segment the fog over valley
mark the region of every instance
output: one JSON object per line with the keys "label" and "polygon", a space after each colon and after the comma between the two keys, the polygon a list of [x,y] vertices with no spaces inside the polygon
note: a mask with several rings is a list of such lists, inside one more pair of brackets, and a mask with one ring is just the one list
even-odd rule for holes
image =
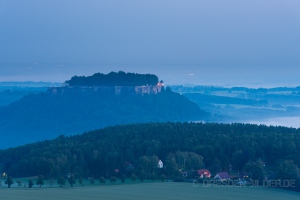
{"label": "fog over valley", "polygon": [[272,125],[273,126],[284,126],[289,127],[300,128],[300,117],[283,117],[279,118],[269,118],[258,121],[253,120],[253,121],[244,122],[244,123],[259,124],[263,124],[268,126]]}

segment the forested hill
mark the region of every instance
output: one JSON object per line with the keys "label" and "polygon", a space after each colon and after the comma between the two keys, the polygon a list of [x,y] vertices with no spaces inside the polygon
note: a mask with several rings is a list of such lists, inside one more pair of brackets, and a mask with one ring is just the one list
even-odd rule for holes
{"label": "forested hill", "polygon": [[186,98],[168,89],[162,89],[161,93],[150,95],[146,94],[142,95],[127,95],[126,93],[118,95],[113,93],[91,92],[83,92],[76,90],[62,94],[44,93],[29,95],[5,107],[0,107],[0,134],[1,138],[0,143],[0,149],[1,149],[46,139],[52,139],[62,134],[67,135],[76,134],[112,125],[133,123],[152,122],[177,121],[202,120],[206,117],[207,113],[201,110],[197,105]]}
{"label": "forested hill", "polygon": [[[180,176],[179,170],[183,169],[188,171],[203,168],[207,168],[214,174],[221,171],[235,172],[244,171],[251,173],[259,179],[275,174],[279,178],[298,180],[299,169],[296,165],[300,166],[300,129],[280,127],[269,127],[261,125],[238,124],[192,123],[150,123],[146,124],[135,124],[110,127],[70,137],[61,136],[54,140],[37,143],[0,151],[0,171],[4,171],[14,177],[40,175],[48,177],[58,177],[70,173],[74,173],[76,177],[82,177],[92,176],[96,178],[101,176],[108,177],[115,175],[115,169],[118,169],[120,173],[129,176],[133,173],[138,174],[142,171],[149,176],[154,173],[163,173],[169,177]],[[158,158],[162,160],[165,166],[163,171],[156,171]]]}
{"label": "forested hill", "polygon": [[72,79],[65,82],[66,83],[67,83],[71,86],[133,86],[152,85],[156,85],[159,81],[158,77],[156,75],[148,74],[124,73],[126,72],[118,71],[120,72],[111,72],[107,74],[97,73],[91,76],[86,77],[84,76],[75,76],[71,78]]}

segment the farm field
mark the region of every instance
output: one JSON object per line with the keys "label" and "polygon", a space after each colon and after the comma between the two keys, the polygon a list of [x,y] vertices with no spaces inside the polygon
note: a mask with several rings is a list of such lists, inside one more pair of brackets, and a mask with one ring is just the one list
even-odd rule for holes
{"label": "farm field", "polygon": [[65,200],[63,199],[81,200],[104,199],[113,200],[118,199],[123,200],[128,199],[133,200],[152,199],[177,200],[182,199],[191,200],[196,199],[219,200],[227,199],[234,200],[240,200],[238,199],[248,200],[252,199],[259,200],[264,200],[268,199],[277,200],[285,199],[294,200],[299,199],[299,193],[279,189],[256,187],[215,187],[217,186],[206,187],[201,185],[195,185],[192,183],[179,183],[169,182],[159,183],[126,184],[122,185],[92,186],[86,186],[82,187],[78,186],[72,188],[68,186],[61,188],[17,188],[15,187],[10,189],[2,187],[0,189],[0,193],[1,199],[28,200],[41,200],[39,199],[47,200],[58,199]]}

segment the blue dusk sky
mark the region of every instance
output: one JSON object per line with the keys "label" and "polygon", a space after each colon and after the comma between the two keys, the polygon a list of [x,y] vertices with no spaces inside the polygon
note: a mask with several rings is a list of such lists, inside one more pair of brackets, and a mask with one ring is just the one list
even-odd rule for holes
{"label": "blue dusk sky", "polygon": [[74,75],[90,75],[97,72],[105,73],[122,70],[127,72],[148,73],[155,73],[168,84],[192,84],[230,86],[270,87],[275,86],[295,86],[300,85],[300,0],[25,0],[0,0],[0,81],[64,81]]}

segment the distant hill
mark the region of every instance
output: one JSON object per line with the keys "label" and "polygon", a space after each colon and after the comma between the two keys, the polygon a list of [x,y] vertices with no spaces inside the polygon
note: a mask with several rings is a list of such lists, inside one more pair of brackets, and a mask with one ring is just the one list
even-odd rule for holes
{"label": "distant hill", "polygon": [[[13,177],[26,177],[42,175],[48,178],[56,178],[72,173],[77,177],[93,177],[97,180],[102,176],[108,178],[115,176],[120,177],[122,173],[129,177],[133,174],[140,175],[143,169],[144,178],[153,179],[163,173],[170,179],[183,176],[180,172],[183,168],[190,172],[204,167],[214,174],[225,170],[233,175],[242,172],[249,174],[254,181],[261,181],[272,174],[275,179],[294,180],[297,187],[287,188],[300,191],[300,181],[298,177],[300,160],[300,129],[281,127],[269,127],[261,125],[239,124],[191,123],[147,123],[115,126],[97,130],[80,135],[69,137],[60,136],[54,140],[40,142],[0,151],[0,171],[6,172]],[[157,169],[158,158],[164,162],[164,169]],[[190,173],[188,178],[195,180],[196,176]]]}
{"label": "distant hill", "polygon": [[38,93],[47,91],[47,87],[58,86],[62,84],[60,83],[40,82],[0,82],[0,106],[5,106],[13,102],[18,100],[27,95],[32,94],[38,94]]}
{"label": "distant hill", "polygon": [[[299,105],[300,99],[300,87],[287,87],[265,88],[259,88],[233,87],[229,88],[214,86],[186,86],[176,85],[174,86],[170,86],[173,91],[181,94],[197,104],[202,109],[210,113],[212,117],[210,121],[227,123],[232,122],[257,123],[276,124],[287,126],[299,127],[296,119],[291,121],[291,118],[296,118],[300,116],[300,109]],[[278,121],[276,120],[282,118]]]}
{"label": "distant hill", "polygon": [[61,83],[55,82],[39,82],[28,81],[24,82],[0,82],[0,89],[4,88],[17,89],[22,89],[35,88],[39,88],[48,87],[57,86],[61,85]]}
{"label": "distant hill", "polygon": [[[75,87],[69,86],[67,87],[49,88],[48,92],[28,95],[17,101],[6,106],[0,108],[0,126],[0,134],[2,139],[0,141],[0,149],[46,139],[51,139],[56,137],[61,134],[66,135],[76,134],[112,125],[123,124],[147,122],[181,121],[198,120],[203,120],[208,114],[203,111],[194,103],[177,93],[172,92],[169,88],[160,88],[161,90],[154,94],[150,93],[151,94],[133,90],[133,92],[126,87],[122,93],[116,93],[116,89],[120,90],[120,87],[111,87],[106,91],[107,87],[95,90],[95,87],[79,86]],[[59,94],[54,92],[58,90],[62,91]],[[112,88],[114,92],[107,92]],[[146,75],[152,77],[154,75]]]}
{"label": "distant hill", "polygon": [[184,94],[184,96],[191,100],[195,102],[203,103],[222,104],[236,104],[245,105],[258,106],[262,106],[267,105],[268,102],[265,100],[248,99],[229,97],[224,96],[208,95],[196,93],[186,93],[188,94]]}

